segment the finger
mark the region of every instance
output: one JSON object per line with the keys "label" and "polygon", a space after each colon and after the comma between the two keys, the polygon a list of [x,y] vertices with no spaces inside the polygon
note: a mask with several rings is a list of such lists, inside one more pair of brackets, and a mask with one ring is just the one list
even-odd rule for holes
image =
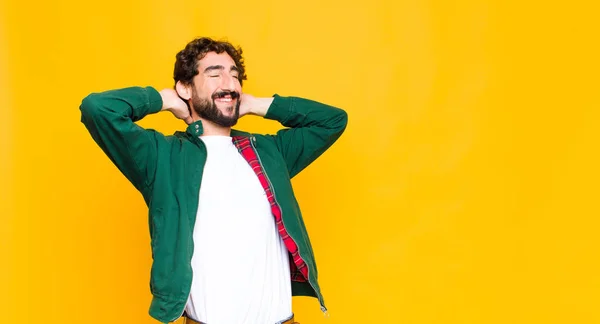
{"label": "finger", "polygon": [[194,122],[193,118],[190,116],[189,116],[184,119],[185,123],[189,125]]}

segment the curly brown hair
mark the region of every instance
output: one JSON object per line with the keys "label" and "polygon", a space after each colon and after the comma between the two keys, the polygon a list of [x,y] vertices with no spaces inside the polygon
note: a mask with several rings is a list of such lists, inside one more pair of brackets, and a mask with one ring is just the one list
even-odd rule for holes
{"label": "curly brown hair", "polygon": [[242,51],[241,47],[235,47],[230,43],[226,41],[219,41],[206,37],[203,37],[195,39],[188,43],[184,49],[177,53],[173,76],[175,84],[179,81],[186,85],[193,84],[193,77],[199,74],[198,67],[198,63],[208,52],[215,52],[218,54],[225,52],[233,59],[239,71],[238,79],[241,85],[247,78],[245,71],[244,60],[242,56]]}

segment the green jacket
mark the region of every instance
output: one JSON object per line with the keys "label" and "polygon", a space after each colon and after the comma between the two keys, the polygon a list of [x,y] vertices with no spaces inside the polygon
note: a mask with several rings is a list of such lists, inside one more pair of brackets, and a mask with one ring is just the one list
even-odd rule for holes
{"label": "green jacket", "polygon": [[[150,276],[150,289],[153,297],[149,310],[150,316],[164,323],[175,321],[182,315],[190,292],[192,277],[191,260],[194,248],[193,231],[199,200],[199,192],[206,155],[206,148],[198,136],[202,134],[202,123],[198,121],[188,126],[186,131],[166,136],[152,129],[144,129],[135,123],[149,114],[160,112],[163,102],[158,91],[151,87],[130,87],[91,94],[83,99],[80,108],[82,121],[94,140],[121,172],[142,195],[148,207],[152,255],[153,259]],[[347,125],[347,114],[341,109],[298,97],[283,97],[276,94],[265,118],[279,121],[285,128],[269,135],[255,134],[232,130],[231,136],[248,137],[260,160],[281,210],[285,230],[297,245],[299,253],[308,270],[308,277],[301,281],[292,280],[292,296],[310,296],[318,298],[322,310],[326,311],[324,300],[319,286],[317,268],[310,242],[290,180],[317,158],[341,136]]]}

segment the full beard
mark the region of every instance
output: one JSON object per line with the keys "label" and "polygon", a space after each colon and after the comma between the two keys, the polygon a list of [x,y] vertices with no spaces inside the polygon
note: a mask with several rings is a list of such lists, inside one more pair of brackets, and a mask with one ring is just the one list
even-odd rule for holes
{"label": "full beard", "polygon": [[239,95],[236,93],[231,93],[232,99],[236,99],[236,105],[225,108],[229,111],[234,110],[234,114],[231,116],[226,116],[220,111],[216,105],[215,99],[219,97],[221,93],[215,93],[211,98],[211,100],[199,97],[195,91],[193,91],[192,98],[193,110],[202,118],[223,127],[231,127],[237,124],[239,117],[239,112],[240,104]]}

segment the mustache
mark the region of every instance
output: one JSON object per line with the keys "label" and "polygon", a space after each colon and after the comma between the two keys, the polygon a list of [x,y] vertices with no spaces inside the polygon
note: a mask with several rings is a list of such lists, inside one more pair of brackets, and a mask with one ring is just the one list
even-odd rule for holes
{"label": "mustache", "polygon": [[229,95],[232,99],[236,99],[240,97],[240,94],[236,91],[221,91],[213,93],[212,97],[213,101],[215,99],[222,98]]}

